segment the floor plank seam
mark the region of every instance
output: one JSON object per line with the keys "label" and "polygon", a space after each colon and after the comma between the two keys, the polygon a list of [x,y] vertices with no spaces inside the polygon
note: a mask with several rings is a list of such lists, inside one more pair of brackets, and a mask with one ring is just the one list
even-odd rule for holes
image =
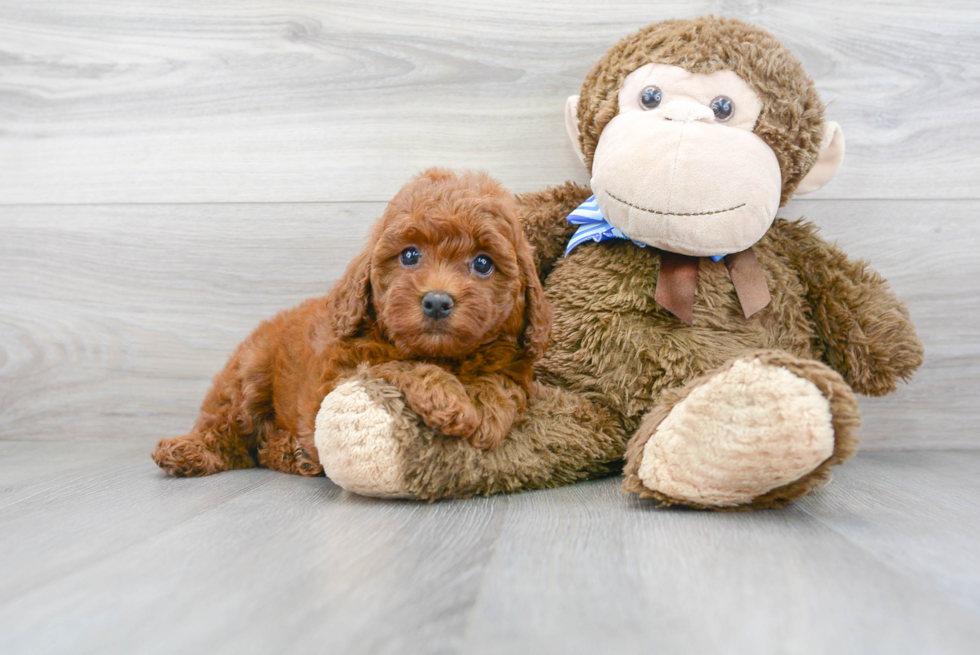
{"label": "floor plank seam", "polygon": [[79,574],[100,564],[167,534],[191,521],[198,519],[220,509],[225,505],[251,493],[270,483],[272,480],[266,479],[199,512],[185,517],[163,527],[158,531],[146,534],[112,551],[103,551],[96,555],[90,556],[80,561],[72,562],[69,571],[52,574],[43,581],[0,602],[0,609],[8,606],[27,594],[34,593],[73,575]]}

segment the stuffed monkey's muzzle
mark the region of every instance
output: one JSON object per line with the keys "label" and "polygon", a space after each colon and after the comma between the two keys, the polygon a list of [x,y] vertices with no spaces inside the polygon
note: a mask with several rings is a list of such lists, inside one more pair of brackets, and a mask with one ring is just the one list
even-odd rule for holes
{"label": "stuffed monkey's muzzle", "polygon": [[633,111],[619,114],[605,126],[597,145],[593,161],[591,186],[605,218],[631,239],[668,251],[695,256],[720,255],[743,251],[758,241],[772,224],[779,206],[782,180],[777,158],[768,145],[752,132],[715,122],[709,107],[678,99],[653,112]]}

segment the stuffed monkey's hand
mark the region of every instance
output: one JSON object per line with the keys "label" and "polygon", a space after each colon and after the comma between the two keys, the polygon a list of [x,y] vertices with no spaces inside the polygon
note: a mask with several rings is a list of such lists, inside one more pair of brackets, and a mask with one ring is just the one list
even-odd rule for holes
{"label": "stuffed monkey's hand", "polygon": [[372,366],[370,372],[397,386],[405,397],[406,402],[422,419],[426,425],[447,436],[469,439],[476,433],[480,425],[478,413],[461,382],[451,373],[435,365],[415,362],[393,361]]}

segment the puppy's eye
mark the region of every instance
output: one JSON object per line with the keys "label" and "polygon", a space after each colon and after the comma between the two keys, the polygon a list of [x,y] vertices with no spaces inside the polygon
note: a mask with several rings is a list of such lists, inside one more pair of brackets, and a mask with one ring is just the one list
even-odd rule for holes
{"label": "puppy's eye", "polygon": [[491,259],[485,255],[478,255],[473,261],[471,266],[476,273],[482,276],[488,276],[494,270],[494,265]]}
{"label": "puppy's eye", "polygon": [[400,257],[400,261],[403,266],[412,267],[418,264],[420,258],[420,254],[417,248],[413,247],[408,247],[401,252]]}

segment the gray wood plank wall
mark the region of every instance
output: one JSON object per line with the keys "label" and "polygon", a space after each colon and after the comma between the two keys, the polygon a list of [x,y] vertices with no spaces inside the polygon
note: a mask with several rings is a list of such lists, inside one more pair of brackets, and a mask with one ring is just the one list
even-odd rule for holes
{"label": "gray wood plank wall", "polygon": [[864,402],[866,448],[980,448],[977,425],[980,390],[980,180],[980,9],[975,2],[619,2],[508,0],[493,2],[239,0],[217,1],[105,0],[98,2],[0,0],[0,426],[1,440],[154,439],[186,430],[212,374],[258,321],[307,296],[322,293],[359,248],[368,225],[406,178],[429,164],[486,169],[518,193],[571,179],[588,182],[564,135],[562,109],[592,63],[619,37],[658,19],[712,13],[742,17],[772,30],[800,55],[847,136],[847,157],[838,177],[824,189],[781,210],[786,217],[805,215],[853,254],[870,260],[908,303],[927,348],[926,364],[911,384],[888,398]]}

